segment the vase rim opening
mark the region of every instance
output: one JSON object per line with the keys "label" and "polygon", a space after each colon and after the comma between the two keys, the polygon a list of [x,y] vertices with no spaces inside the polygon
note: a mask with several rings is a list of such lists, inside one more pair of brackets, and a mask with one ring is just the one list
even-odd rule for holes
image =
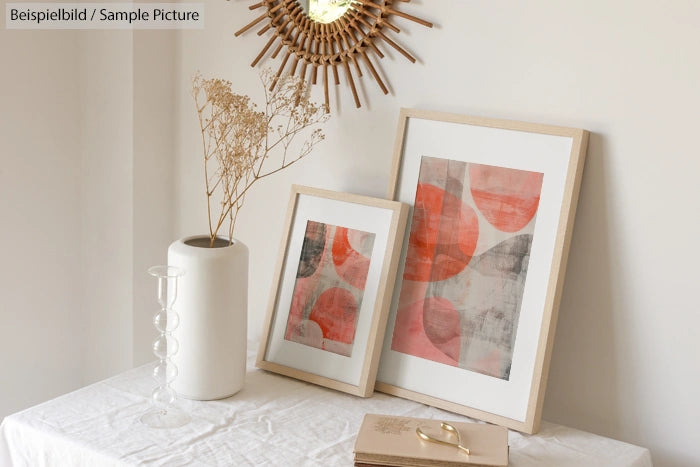
{"label": "vase rim opening", "polygon": [[226,237],[218,236],[215,238],[213,247],[211,244],[211,237],[208,235],[198,235],[196,236],[188,237],[182,240],[183,243],[187,245],[192,247],[203,248],[222,248],[230,246],[236,243],[236,239],[230,239]]}

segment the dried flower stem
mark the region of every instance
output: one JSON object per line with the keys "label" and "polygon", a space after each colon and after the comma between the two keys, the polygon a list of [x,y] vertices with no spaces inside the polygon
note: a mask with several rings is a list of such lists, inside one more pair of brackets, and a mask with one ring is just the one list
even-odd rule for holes
{"label": "dried flower stem", "polygon": [[[204,159],[204,172],[210,240],[212,248],[220,228],[228,221],[228,243],[232,243],[235,223],[248,191],[255,182],[285,169],[309,154],[315,145],[324,139],[321,129],[317,128],[311,132],[298,150],[295,157],[289,158],[288,153],[294,148],[292,144],[296,137],[311,127],[320,125],[330,117],[325,107],[310,101],[306,84],[301,78],[290,76],[279,78],[276,86],[269,91],[270,84],[277,78],[271,70],[265,70],[260,77],[265,91],[265,111],[257,111],[249,97],[235,94],[231,91],[231,83],[220,79],[203,79],[198,73],[193,80],[193,94],[200,126]],[[271,154],[280,145],[281,163],[269,168],[265,165]],[[221,210],[216,211],[212,205],[220,197]],[[215,163],[215,169],[210,168]]]}

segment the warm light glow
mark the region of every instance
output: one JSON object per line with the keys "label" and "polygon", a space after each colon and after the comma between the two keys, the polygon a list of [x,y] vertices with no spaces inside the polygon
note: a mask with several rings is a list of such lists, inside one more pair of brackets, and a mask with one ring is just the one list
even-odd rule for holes
{"label": "warm light glow", "polygon": [[308,14],[309,18],[317,22],[326,24],[330,23],[343,16],[351,6],[354,0],[309,0],[309,5]]}

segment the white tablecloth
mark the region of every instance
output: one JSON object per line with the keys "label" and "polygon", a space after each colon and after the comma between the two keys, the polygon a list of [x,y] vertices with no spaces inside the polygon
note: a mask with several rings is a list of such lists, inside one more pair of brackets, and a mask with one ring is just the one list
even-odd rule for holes
{"label": "white tablecloth", "polygon": [[[364,413],[389,414],[446,420],[469,420],[464,417],[413,402],[378,393],[366,400],[259,370],[254,368],[254,347],[249,344],[248,372],[244,389],[232,398],[207,402],[182,400],[177,404],[192,416],[193,422],[183,427],[170,430],[152,429],[140,424],[139,417],[151,407],[149,398],[154,382],[150,376],[151,365],[131,370],[5,418],[0,427],[0,466],[124,466],[141,464],[171,466],[353,466],[352,448]],[[515,467],[534,466],[622,466],[643,467],[653,465],[647,449],[562,426],[544,422],[540,434],[529,436],[510,431],[510,465]]]}

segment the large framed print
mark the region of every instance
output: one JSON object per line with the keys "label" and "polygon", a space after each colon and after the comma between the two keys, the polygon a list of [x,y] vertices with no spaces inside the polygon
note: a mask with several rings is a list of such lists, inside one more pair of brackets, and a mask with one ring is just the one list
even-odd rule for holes
{"label": "large framed print", "polygon": [[257,360],[257,367],[363,397],[372,395],[378,364],[409,206],[399,202],[294,185],[292,189],[276,273]]}
{"label": "large framed print", "polygon": [[402,251],[375,389],[529,433],[538,429],[569,244],[588,137],[585,130],[406,109],[401,110],[394,157],[387,198],[413,205]]}

